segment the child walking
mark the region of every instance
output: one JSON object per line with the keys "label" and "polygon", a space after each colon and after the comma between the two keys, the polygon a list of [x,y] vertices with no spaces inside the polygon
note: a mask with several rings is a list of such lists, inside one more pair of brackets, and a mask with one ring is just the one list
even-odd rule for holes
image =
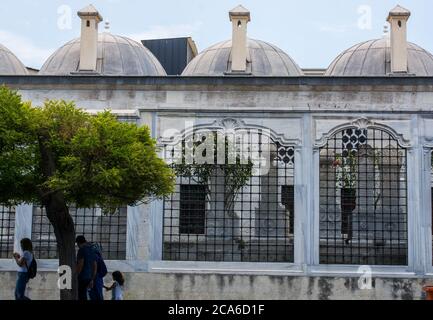
{"label": "child walking", "polygon": [[112,291],[112,300],[123,300],[123,291],[124,279],[123,275],[120,271],[116,271],[112,273],[113,283],[110,287],[104,286],[104,288],[108,291]]}

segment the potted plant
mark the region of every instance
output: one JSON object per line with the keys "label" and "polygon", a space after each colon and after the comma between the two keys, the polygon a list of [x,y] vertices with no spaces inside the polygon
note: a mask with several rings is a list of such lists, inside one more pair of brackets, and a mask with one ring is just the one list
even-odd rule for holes
{"label": "potted plant", "polygon": [[356,207],[356,200],[357,164],[356,153],[350,152],[346,155],[337,155],[333,163],[336,174],[336,187],[340,189],[341,203],[341,233],[347,244],[349,244],[353,237],[352,218],[352,214]]}
{"label": "potted plant", "polygon": [[431,300],[429,301],[433,300],[433,287],[431,286],[425,286],[424,285],[423,290],[426,294],[426,300]]}

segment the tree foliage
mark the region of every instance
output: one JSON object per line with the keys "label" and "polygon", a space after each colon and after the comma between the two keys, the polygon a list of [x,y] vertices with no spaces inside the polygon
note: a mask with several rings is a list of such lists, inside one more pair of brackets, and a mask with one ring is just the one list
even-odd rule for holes
{"label": "tree foliage", "polygon": [[156,142],[152,139],[148,128],[120,122],[107,111],[93,116],[77,108],[73,103],[60,100],[46,101],[42,107],[34,107],[29,103],[23,103],[18,93],[5,87],[0,87],[0,204],[13,206],[20,203],[36,203],[44,206],[49,220],[53,227],[57,242],[60,265],[67,265],[72,269],[72,290],[61,290],[61,300],[73,300],[78,298],[75,250],[75,227],[67,206],[71,205],[84,208],[98,206],[108,213],[114,213],[117,208],[129,205],[133,206],[152,197],[162,197],[173,192],[174,184],[174,173],[157,154]]}
{"label": "tree foliage", "polygon": [[[213,153],[213,159],[212,163],[198,163],[196,162],[188,164],[186,160],[187,146],[189,143],[192,147],[192,154],[197,155],[197,148],[205,141],[183,141],[181,159],[178,163],[173,164],[173,168],[177,176],[182,177],[188,177],[197,183],[206,187],[208,196],[211,192],[209,185],[211,182],[212,177],[220,177],[224,179],[224,191],[225,189],[224,206],[226,211],[231,211],[235,200],[241,189],[246,186],[253,174],[253,170],[254,164],[248,154],[237,151],[235,146],[231,146],[228,138],[224,136],[222,145],[218,144],[218,133],[214,132],[206,138],[213,140],[212,149],[205,151]],[[223,163],[218,163],[218,152],[224,153],[224,159]],[[194,140],[194,136],[190,138]]]}
{"label": "tree foliage", "polygon": [[[29,103],[23,103],[17,92],[1,86],[0,91],[0,203],[12,205],[22,202],[40,202],[50,193],[61,192],[68,203],[81,207],[100,206],[107,209],[136,204],[150,197],[160,197],[172,193],[174,177],[172,172],[157,154],[156,144],[147,127],[138,127],[134,124],[121,123],[108,111],[94,115],[90,115],[79,109],[72,102],[60,101],[46,101],[42,107],[34,107]],[[54,157],[54,174],[48,177],[44,176],[42,164],[45,160],[41,155],[41,145],[49,149]]]}

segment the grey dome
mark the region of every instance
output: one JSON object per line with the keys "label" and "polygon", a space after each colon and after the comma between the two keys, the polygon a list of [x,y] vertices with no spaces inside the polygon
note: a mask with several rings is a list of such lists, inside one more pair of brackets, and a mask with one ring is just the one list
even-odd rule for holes
{"label": "grey dome", "polygon": [[[97,68],[96,72],[102,75],[129,76],[166,76],[166,72],[157,59],[150,51],[141,44],[125,37],[113,35],[109,33],[100,33],[98,37],[98,55]],[[38,74],[45,75],[68,75],[79,71],[80,49],[80,37],[67,43],[53,54],[45,63]]]}
{"label": "grey dome", "polygon": [[[285,53],[280,49],[263,41],[248,39],[248,54],[247,72],[255,76],[301,76],[302,72],[298,65]],[[232,41],[228,40],[219,43],[205,50],[192,60],[183,72],[182,76],[222,76],[231,69],[231,55]]]}
{"label": "grey dome", "polygon": [[8,49],[2,45],[0,43],[0,75],[27,75],[28,73],[27,69],[26,68],[16,56]]}
{"label": "grey dome", "polygon": [[[340,54],[331,64],[324,75],[328,76],[383,76],[388,75],[391,71],[391,62],[390,41],[388,37],[380,39],[367,41],[356,45]],[[427,51],[412,43],[408,43],[408,73],[418,76],[433,76],[433,56]]]}

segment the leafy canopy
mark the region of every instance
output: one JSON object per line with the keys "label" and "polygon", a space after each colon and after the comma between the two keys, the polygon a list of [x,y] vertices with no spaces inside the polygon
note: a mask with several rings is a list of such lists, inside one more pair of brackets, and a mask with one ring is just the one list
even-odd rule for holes
{"label": "leafy canopy", "polygon": [[[220,176],[224,178],[224,188],[225,192],[224,203],[225,209],[231,211],[233,208],[234,201],[241,189],[247,185],[253,175],[254,163],[249,155],[238,151],[234,145],[230,145],[229,138],[226,136],[222,137],[223,144],[219,145],[218,132],[213,132],[201,141],[196,141],[194,136],[182,142],[182,151],[180,161],[174,163],[172,166],[177,176],[182,177],[188,177],[197,183],[206,187],[207,194],[211,193],[210,185],[212,177]],[[206,149],[205,152],[210,152],[213,156],[213,163],[204,163],[200,164],[195,161],[191,164],[186,163],[187,145],[192,146],[192,153],[197,157],[197,148],[208,139],[212,139],[213,143],[210,144],[213,150]],[[218,152],[222,152],[224,156],[223,164],[219,164],[217,156]],[[232,140],[231,144],[236,144]],[[230,161],[231,158],[235,161]]]}
{"label": "leafy canopy", "polygon": [[[62,192],[67,202],[82,207],[100,206],[107,209],[128,205],[134,205],[150,197],[161,197],[173,193],[174,176],[172,171],[157,154],[156,142],[152,139],[148,128],[120,122],[108,111],[92,116],[75,107],[74,103],[63,101],[46,101],[42,107],[34,107],[29,103],[23,103],[18,93],[5,87],[0,87],[0,203],[12,205],[22,202],[38,202],[51,193]],[[41,151],[42,146],[53,154],[53,173],[49,175],[43,170],[45,159]]]}

